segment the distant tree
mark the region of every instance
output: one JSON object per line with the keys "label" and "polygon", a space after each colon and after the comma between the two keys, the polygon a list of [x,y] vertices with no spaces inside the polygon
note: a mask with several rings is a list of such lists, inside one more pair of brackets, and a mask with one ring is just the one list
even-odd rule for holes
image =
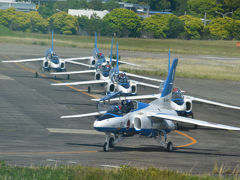
{"label": "distant tree", "polygon": [[118,36],[126,36],[135,37],[140,36],[141,20],[141,18],[135,13],[133,11],[121,8],[117,8],[119,9],[115,9],[105,16],[103,19],[105,21],[110,25],[114,32],[116,32]]}
{"label": "distant tree", "polygon": [[240,8],[236,9],[233,13],[232,17],[233,19],[237,19],[240,20]]}
{"label": "distant tree", "polygon": [[232,36],[234,39],[240,40],[240,20],[233,20],[233,24],[231,30],[230,28]]}
{"label": "distant tree", "polygon": [[21,12],[17,12],[15,16],[13,17],[11,26],[12,30],[23,31],[27,31],[31,32],[31,27],[30,29],[31,24],[30,17],[27,13]]}
{"label": "distant tree", "polygon": [[186,40],[187,39],[201,39],[202,33],[203,35],[204,27],[204,26],[200,18],[198,18],[188,15],[183,15],[185,16],[180,16],[179,18],[184,21],[184,28],[185,32],[184,32]]}
{"label": "distant tree", "polygon": [[88,3],[88,7],[91,9],[98,10],[102,10],[103,5],[102,0],[92,0]]}
{"label": "distant tree", "polygon": [[171,0],[171,2],[170,0],[171,4],[170,8],[175,15],[184,15],[186,11],[187,12],[189,11],[188,8],[187,1],[189,0]]}
{"label": "distant tree", "polygon": [[211,17],[215,17],[217,15],[215,11],[223,12],[221,11],[223,11],[221,7],[222,6],[221,4],[217,4],[217,1],[215,0],[188,0],[188,7],[191,14],[198,17],[204,17],[204,14],[207,13],[207,15]]}
{"label": "distant tree", "polygon": [[112,10],[120,7],[117,1],[115,0],[109,0],[105,3],[103,3],[103,7],[102,8],[103,10],[107,10],[112,11]]}
{"label": "distant tree", "polygon": [[48,29],[48,21],[41,16],[38,12],[34,11],[28,13],[30,20],[30,26],[31,32],[41,32],[46,33]]}
{"label": "distant tree", "polygon": [[142,23],[142,28],[143,34],[150,37],[159,38],[174,38],[178,37],[179,33],[183,32],[184,30],[184,24],[177,16],[173,15],[165,15],[158,14],[154,15],[145,19],[144,20]]}
{"label": "distant tree", "polygon": [[57,5],[52,2],[48,2],[44,5],[41,5],[38,9],[39,14],[43,17],[46,18],[50,17],[51,16],[58,11],[55,10],[58,9],[54,6]]}
{"label": "distant tree", "polygon": [[13,8],[9,8],[6,10],[0,10],[0,24],[1,24],[7,27],[11,30],[12,30],[12,27],[13,21],[17,13],[17,11]]}
{"label": "distant tree", "polygon": [[49,18],[49,22],[51,26],[51,28],[53,28],[55,32],[62,34],[76,34],[78,29],[76,28],[78,27],[77,20],[76,18],[70,15],[69,15],[65,12],[60,12],[55,14]]}
{"label": "distant tree", "polygon": [[233,19],[228,17],[224,17],[226,18],[216,18],[211,21],[208,26],[207,26],[212,36],[217,39],[231,39],[233,38],[232,31],[234,23]]}
{"label": "distant tree", "polygon": [[77,18],[79,26],[79,29],[81,33],[87,32],[89,34],[94,35],[94,31],[95,33],[96,31],[101,35],[112,35],[113,33],[111,26],[110,27],[109,23],[108,23],[97,16],[93,15],[89,20],[88,17],[84,16],[79,17]]}

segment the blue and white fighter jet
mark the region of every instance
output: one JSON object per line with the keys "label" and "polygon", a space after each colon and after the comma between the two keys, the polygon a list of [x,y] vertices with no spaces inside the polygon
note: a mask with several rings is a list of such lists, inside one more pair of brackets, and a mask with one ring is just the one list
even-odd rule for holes
{"label": "blue and white fighter jet", "polygon": [[[66,62],[74,64],[74,60],[78,60],[81,58],[68,58],[62,59],[64,58],[59,58],[57,54],[56,54],[54,50],[53,35],[53,30],[52,33],[52,43],[51,48],[48,49],[45,53],[45,57],[29,59],[13,60],[9,60],[3,61],[1,62],[8,63],[12,63],[31,62],[42,61],[42,66],[40,69],[44,72],[48,72],[52,71],[59,72],[65,72],[66,70]],[[38,77],[38,72],[36,72],[36,77]],[[69,80],[69,75],[68,78]]]}
{"label": "blue and white fighter jet", "polygon": [[[173,86],[176,69],[178,63],[178,59],[174,59],[166,80],[164,84],[163,90],[160,96],[155,100],[148,104],[140,102],[131,103],[131,102],[125,104],[121,107],[111,106],[107,111],[97,112],[88,114],[65,116],[60,117],[63,118],[71,118],[93,116],[100,115],[95,121],[93,125],[96,130],[102,132],[106,133],[106,139],[103,148],[104,151],[108,151],[109,147],[113,147],[116,143],[124,137],[129,137],[135,135],[139,135],[154,138],[159,142],[161,146],[169,152],[173,150],[173,146],[172,142],[167,142],[167,134],[175,129],[175,122],[182,122],[197,125],[214,128],[229,130],[236,130],[240,131],[240,128],[231,126],[208,122],[206,121],[195,119],[179,116],[177,112],[171,107],[172,93]],[[127,104],[127,108],[123,107]]]}
{"label": "blue and white fighter jet", "polygon": [[[101,84],[105,84],[105,94],[122,91],[122,94],[129,95],[136,95],[137,91],[137,86],[140,85],[144,86],[158,89],[159,87],[155,85],[138,81],[128,79],[128,73],[123,72],[119,71],[118,50],[118,42],[116,47],[117,51],[117,60],[116,65],[113,69],[108,69],[107,73],[107,77],[103,74],[105,69],[107,68],[108,64],[99,66],[100,68],[104,68],[104,70],[96,70],[95,75],[95,80],[87,81],[74,82],[64,83],[53,83],[52,85],[56,86],[71,85],[69,86],[78,85],[86,85]],[[162,82],[156,79],[151,79],[154,81],[160,82]],[[53,73],[56,74],[69,74],[67,73]],[[148,77],[144,77],[141,79],[148,79]],[[90,88],[88,86],[88,92],[90,92]],[[101,72],[100,74],[98,73]]]}

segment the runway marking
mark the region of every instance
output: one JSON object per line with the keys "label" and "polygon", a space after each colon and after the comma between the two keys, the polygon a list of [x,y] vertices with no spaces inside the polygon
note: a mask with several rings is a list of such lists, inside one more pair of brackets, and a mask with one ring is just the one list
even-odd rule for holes
{"label": "runway marking", "polygon": [[175,132],[181,135],[186,137],[192,141],[193,142],[184,145],[174,146],[178,148],[183,147],[187,147],[197,143],[197,140],[190,136],[182,132],[175,130]]}
{"label": "runway marking", "polygon": [[11,78],[11,77],[0,74],[0,80],[15,80]]}
{"label": "runway marking", "polygon": [[[98,97],[83,91],[83,90],[76,88],[72,86],[67,85],[67,87],[68,87],[76,91],[81,92],[81,93],[91,97],[94,98],[98,98]],[[23,69],[27,71],[32,73],[36,73],[37,72],[32,69],[28,68],[21,64],[17,63],[14,63]],[[59,80],[50,79],[54,82],[60,83],[63,81],[57,81]],[[38,74],[43,77],[48,77],[44,74],[40,73]]]}
{"label": "runway marking", "polygon": [[56,151],[57,152],[52,151],[54,152],[0,152],[0,155],[48,155],[55,154],[53,155],[69,154],[75,154],[90,153],[95,153],[99,151],[61,151],[63,152],[59,151],[60,152]]}
{"label": "runway marking", "polygon": [[[183,145],[176,146],[177,148],[182,147],[187,147],[197,143],[197,141],[192,137],[182,132],[175,130],[175,132],[181,135],[186,137],[192,141],[193,142]],[[81,93],[94,98],[98,98],[96,96],[92,95],[81,90],[77,88],[67,85],[67,87],[68,87],[79,92],[81,92]],[[14,63],[20,66],[22,68],[30,72],[35,73],[35,71],[31,69],[17,63]],[[44,74],[40,74],[40,76],[44,77],[48,77]],[[62,82],[60,81],[51,79],[52,81],[57,82]],[[79,134],[79,132],[75,131],[75,134]],[[48,128],[51,129],[55,129],[53,128]],[[83,135],[83,130],[82,133]]]}
{"label": "runway marking", "polygon": [[81,134],[96,135],[104,135],[104,133],[93,130],[89,130],[75,129],[70,129],[54,128],[46,128],[49,132],[53,133],[57,133],[70,134]]}

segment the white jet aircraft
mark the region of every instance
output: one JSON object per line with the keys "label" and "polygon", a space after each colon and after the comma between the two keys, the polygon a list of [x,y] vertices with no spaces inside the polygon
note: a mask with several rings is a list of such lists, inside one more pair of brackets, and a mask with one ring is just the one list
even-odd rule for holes
{"label": "white jet aircraft", "polygon": [[[1,61],[5,63],[10,63],[15,62],[13,63],[27,62],[31,62],[42,61],[42,66],[40,69],[44,72],[48,72],[52,71],[59,72],[65,72],[66,70],[65,62],[66,64],[66,62],[74,64],[74,60],[79,60],[79,58],[65,58],[67,59],[59,58],[57,55],[54,51],[53,36],[53,30],[52,33],[52,44],[51,48],[46,51],[45,53],[45,57],[29,59],[13,60],[11,60]],[[36,77],[38,77],[38,72],[35,73]],[[69,80],[69,75],[68,78]],[[55,77],[56,79],[56,76]]]}
{"label": "white jet aircraft", "polygon": [[[127,75],[131,73],[120,72],[119,70],[118,63],[118,42],[117,44],[117,58],[116,67],[112,69],[107,71],[109,75],[110,76],[106,76],[103,74],[106,70],[102,70],[96,71],[95,78],[97,80],[87,81],[76,82],[64,83],[53,83],[52,85],[58,86],[67,85],[82,85],[101,84],[106,84],[105,89],[106,94],[121,91],[123,95],[136,95],[137,91],[137,85],[140,85],[153,88],[159,88],[158,86],[138,81],[130,80],[129,80]],[[101,68],[107,69],[107,65],[100,65],[102,66],[98,66]],[[149,78],[136,75],[135,76],[141,77],[144,79],[151,79]],[[151,78],[153,81],[162,82],[162,81],[155,79]],[[90,87],[88,87],[88,92],[90,92]],[[102,75],[98,73],[102,71]],[[67,74],[65,73],[60,73],[63,74]]]}
{"label": "white jet aircraft", "polygon": [[173,146],[172,142],[167,142],[167,134],[176,128],[175,126],[175,122],[181,122],[208,127],[229,130],[236,130],[240,131],[240,128],[231,126],[208,122],[206,121],[179,116],[176,110],[173,109],[171,105],[173,85],[178,59],[174,59],[163,88],[161,95],[157,97],[157,99],[148,104],[140,102],[133,103],[132,102],[121,104],[121,108],[119,105],[115,106],[111,106],[107,111],[98,112],[86,114],[63,116],[60,118],[71,118],[93,116],[100,115],[95,121],[93,127],[98,131],[106,133],[106,139],[103,148],[104,151],[108,151],[109,147],[113,147],[116,143],[124,137],[129,137],[137,134],[138,135],[154,138],[159,142],[161,146],[169,152],[173,150]]}

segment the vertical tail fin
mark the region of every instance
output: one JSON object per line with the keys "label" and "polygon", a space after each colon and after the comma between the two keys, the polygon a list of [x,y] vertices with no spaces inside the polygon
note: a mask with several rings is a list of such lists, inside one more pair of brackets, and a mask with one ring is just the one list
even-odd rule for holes
{"label": "vertical tail fin", "polygon": [[51,51],[53,52],[54,51],[54,47],[53,38],[54,31],[52,29],[52,40]]}
{"label": "vertical tail fin", "polygon": [[170,69],[166,80],[164,84],[164,87],[162,92],[161,97],[165,97],[169,95],[170,94],[171,96],[173,86],[174,80],[176,69],[178,63],[178,59],[174,59],[172,65]]}
{"label": "vertical tail fin", "polygon": [[95,45],[94,43],[94,49],[95,53],[98,53],[99,51],[97,47],[97,32],[95,32],[95,43],[94,41]]}
{"label": "vertical tail fin", "polygon": [[112,54],[113,46],[114,36],[112,39],[111,49],[110,54],[110,65],[112,65]]}
{"label": "vertical tail fin", "polygon": [[170,50],[169,48],[168,55],[168,74],[170,70],[170,58],[171,58],[170,54]]}
{"label": "vertical tail fin", "polygon": [[119,72],[119,68],[118,59],[119,59],[118,54],[118,42],[117,40],[116,49],[116,68],[117,72]]}
{"label": "vertical tail fin", "polygon": [[153,104],[159,106],[170,107],[170,103],[172,98],[172,91],[174,80],[176,69],[178,63],[178,59],[174,59],[169,71],[168,74],[167,78],[164,83],[164,86],[162,91],[161,96],[160,98],[155,100],[150,103],[151,104]]}

